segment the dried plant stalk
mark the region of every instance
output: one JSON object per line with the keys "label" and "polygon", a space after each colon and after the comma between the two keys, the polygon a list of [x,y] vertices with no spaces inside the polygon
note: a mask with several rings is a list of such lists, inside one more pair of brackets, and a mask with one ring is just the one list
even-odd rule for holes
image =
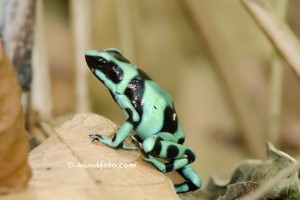
{"label": "dried plant stalk", "polygon": [[287,23],[280,19],[268,1],[262,0],[241,0],[244,6],[245,6],[261,28],[272,43],[298,77],[300,77],[300,63],[299,59],[300,53],[300,43],[298,39],[294,33],[290,28]]}
{"label": "dried plant stalk", "polygon": [[[275,145],[277,146],[281,146],[280,138],[281,136],[281,112],[282,88],[283,74],[284,74],[283,70],[284,64],[281,55],[276,51],[275,51],[273,56],[271,69],[270,82],[270,97],[269,118],[268,137],[271,142]],[[278,0],[275,5],[277,11],[277,15],[283,20],[287,17],[286,16],[289,0],[284,1]]]}
{"label": "dried plant stalk", "polygon": [[24,91],[29,91],[32,77],[31,58],[32,47],[33,37],[34,12],[35,8],[35,0],[25,0],[21,1],[15,0],[1,0],[1,13],[0,30],[2,37],[4,46],[9,58],[13,60],[14,66],[18,73],[18,77],[23,90]]}
{"label": "dried plant stalk", "polygon": [[122,51],[127,52],[126,53],[128,57],[134,59],[132,60],[137,60],[136,52],[137,40],[135,39],[134,30],[135,30],[134,23],[134,17],[131,11],[132,11],[133,6],[134,6],[132,1],[128,0],[122,1],[115,0],[114,2],[116,11],[117,23],[119,35],[120,46],[122,50]]}
{"label": "dried plant stalk", "polygon": [[21,98],[20,100],[21,92],[20,87],[17,79],[17,75],[11,63],[4,52],[1,43],[0,46],[0,106],[1,104],[0,111],[0,194],[9,192],[19,190],[25,187],[31,175],[31,171],[27,162],[27,156],[29,147],[25,133],[24,122],[21,106]]}
{"label": "dried plant stalk", "polygon": [[89,106],[87,78],[88,70],[87,66],[85,68],[86,63],[84,58],[84,54],[87,49],[89,45],[90,28],[88,22],[90,21],[89,17],[91,5],[91,1],[71,0],[72,18],[72,23],[74,39],[75,50],[76,66],[76,94],[77,104],[76,108],[77,112],[86,112],[90,110]]}
{"label": "dried plant stalk", "polygon": [[[43,1],[36,1],[36,13],[35,32],[34,37],[33,58],[33,74],[34,78],[32,84],[31,107],[31,115],[33,110],[38,111],[39,116],[43,119],[48,119],[52,117],[52,113],[53,105],[51,93],[51,82],[49,62],[47,49],[48,49],[45,38],[45,29],[44,25],[46,24],[44,18],[44,12]],[[37,122],[30,115],[27,120],[29,121],[28,128],[34,128],[29,126]]]}
{"label": "dried plant stalk", "polygon": [[227,68],[231,66],[232,69],[238,69],[238,64],[235,60],[234,55],[225,50],[230,48],[218,30],[216,24],[206,19],[213,18],[213,17],[205,8],[205,6],[201,7],[197,6],[196,0],[189,0],[187,1],[183,1],[182,5],[188,11],[187,14],[196,28],[198,34],[204,38],[206,47],[209,51],[208,54],[213,62],[219,79],[221,83],[229,105],[235,118],[238,123],[238,125],[245,143],[245,149],[255,157],[258,158],[262,158],[264,153],[264,148],[263,137],[265,130],[262,118],[260,117],[258,112],[251,106],[244,101],[247,97],[245,94],[244,89],[241,85],[239,78],[232,75],[232,71]]}

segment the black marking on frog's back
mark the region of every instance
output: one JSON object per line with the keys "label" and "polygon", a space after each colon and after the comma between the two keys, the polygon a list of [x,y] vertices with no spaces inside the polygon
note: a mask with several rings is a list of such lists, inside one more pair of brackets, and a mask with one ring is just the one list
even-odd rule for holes
{"label": "black marking on frog's back", "polygon": [[145,83],[144,79],[143,79],[138,75],[133,78],[132,78],[127,87],[125,91],[125,94],[130,100],[140,116],[142,116],[143,112],[142,104],[143,94],[144,96]]}
{"label": "black marking on frog's back", "polygon": [[177,115],[175,111],[171,106],[167,106],[165,109],[164,114],[164,120],[162,128],[160,132],[167,132],[172,134],[176,132],[178,128],[178,119]]}

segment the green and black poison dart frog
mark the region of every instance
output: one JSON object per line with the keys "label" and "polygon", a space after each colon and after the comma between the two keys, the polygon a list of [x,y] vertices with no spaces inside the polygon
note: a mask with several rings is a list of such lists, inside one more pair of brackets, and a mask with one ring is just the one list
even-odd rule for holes
{"label": "green and black poison dart frog", "polygon": [[[85,55],[86,62],[93,73],[109,90],[116,103],[121,107],[128,119],[119,129],[112,139],[94,133],[89,135],[95,141],[99,141],[113,148],[122,148],[127,150],[134,149],[138,147],[125,145],[123,142],[130,134],[133,129],[136,133],[132,138],[140,147],[147,156],[144,160],[151,163],[162,172],[165,173],[175,170],[186,180],[180,184],[175,184],[175,189],[177,193],[181,193],[196,190],[200,188],[202,183],[201,179],[193,169],[190,164],[195,160],[195,155],[192,149],[183,145],[185,137],[182,129],[178,121],[178,117],[173,104],[172,97],[155,82],[144,72],[131,62],[125,58],[120,50],[113,48],[101,51],[97,50],[88,50]],[[166,163],[161,161],[157,158],[165,159]]]}

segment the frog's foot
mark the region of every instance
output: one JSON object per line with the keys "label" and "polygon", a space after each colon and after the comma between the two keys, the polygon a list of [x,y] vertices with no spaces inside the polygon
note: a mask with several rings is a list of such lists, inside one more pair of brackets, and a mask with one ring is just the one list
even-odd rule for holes
{"label": "frog's foot", "polygon": [[100,135],[95,133],[92,133],[88,135],[92,138],[92,142],[98,141],[108,145],[110,146],[111,140],[111,139],[105,136]]}
{"label": "frog's foot", "polygon": [[118,144],[117,145],[114,141],[114,139],[111,139],[105,136],[100,135],[95,133],[92,133],[88,135],[92,138],[92,142],[97,141],[101,142],[113,148],[121,148],[127,150],[135,150],[139,148],[135,146],[130,146],[125,144],[122,142]]}
{"label": "frog's foot", "polygon": [[94,133],[90,133],[89,136],[90,137],[92,138],[92,142],[99,141],[101,140],[98,140],[104,136],[102,136],[101,135]]}

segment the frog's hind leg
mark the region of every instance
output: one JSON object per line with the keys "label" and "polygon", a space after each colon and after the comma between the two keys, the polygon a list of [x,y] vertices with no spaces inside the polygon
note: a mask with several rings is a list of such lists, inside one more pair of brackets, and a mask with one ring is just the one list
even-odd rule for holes
{"label": "frog's hind leg", "polygon": [[[152,137],[146,139],[143,143],[143,148],[148,157],[143,159],[151,163],[161,171],[165,173],[175,170],[184,178],[187,180],[183,183],[175,185],[175,188],[178,193],[186,192],[198,189],[201,185],[201,179],[191,167],[189,164],[195,160],[195,155],[191,149],[181,144],[176,143],[168,141],[165,141],[159,134]],[[163,158],[169,162],[165,163],[155,157]]]}

